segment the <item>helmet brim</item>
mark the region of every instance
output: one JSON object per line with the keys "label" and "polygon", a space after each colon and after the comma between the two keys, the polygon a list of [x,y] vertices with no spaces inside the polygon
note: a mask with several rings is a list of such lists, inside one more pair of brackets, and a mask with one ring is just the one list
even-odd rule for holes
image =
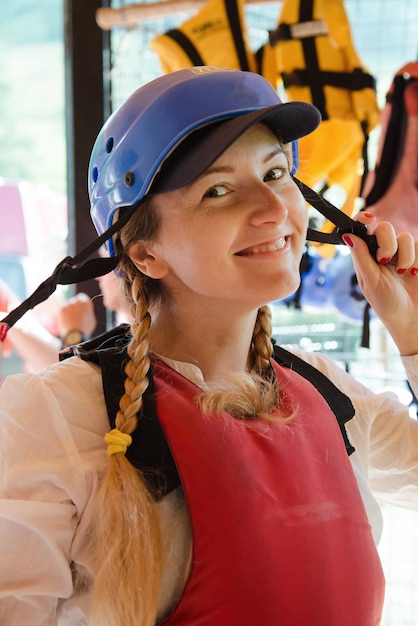
{"label": "helmet brim", "polygon": [[158,194],[175,190],[190,184],[202,174],[244,133],[257,123],[262,123],[266,125],[285,143],[292,142],[314,131],[320,123],[321,119],[320,113],[313,105],[303,102],[291,102],[272,106],[227,118],[223,120],[214,122],[197,129],[185,137],[163,161],[149,189],[148,194]]}

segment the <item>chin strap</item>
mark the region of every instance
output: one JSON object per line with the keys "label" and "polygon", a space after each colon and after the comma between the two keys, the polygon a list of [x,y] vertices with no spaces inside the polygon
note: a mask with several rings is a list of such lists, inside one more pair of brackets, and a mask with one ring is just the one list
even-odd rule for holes
{"label": "chin strap", "polygon": [[305,199],[311,206],[317,210],[332,223],[336,226],[334,232],[330,233],[325,233],[314,229],[308,228],[307,233],[307,240],[322,243],[337,245],[345,244],[341,236],[350,233],[358,236],[364,240],[368,246],[371,255],[376,259],[377,247],[377,241],[375,235],[370,235],[367,231],[367,226],[354,220],[301,181],[295,178],[294,180],[299,187]]}
{"label": "chin strap", "polygon": [[[120,217],[111,227],[74,257],[68,256],[59,263],[50,277],[43,281],[32,294],[0,321],[0,342],[4,340],[8,330],[28,311],[47,299],[56,289],[57,285],[65,285],[78,283],[98,277],[108,273],[116,268],[118,261],[118,257],[87,259],[124,226],[136,210],[137,206],[123,207],[119,212]],[[367,227],[351,218],[298,179],[294,179],[301,191],[306,201],[337,227],[333,233],[325,233],[308,228],[306,240],[337,245],[345,244],[341,236],[349,232],[362,238],[368,245],[371,255],[376,259],[377,244],[375,236],[367,233]]]}

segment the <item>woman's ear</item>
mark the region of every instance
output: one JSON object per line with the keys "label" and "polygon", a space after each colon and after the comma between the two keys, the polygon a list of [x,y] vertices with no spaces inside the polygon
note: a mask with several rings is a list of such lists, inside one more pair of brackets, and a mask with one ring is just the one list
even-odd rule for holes
{"label": "woman's ear", "polygon": [[136,267],[144,274],[151,278],[158,279],[164,278],[168,272],[169,268],[167,264],[163,259],[153,252],[152,247],[140,241],[138,241],[128,247],[127,254]]}

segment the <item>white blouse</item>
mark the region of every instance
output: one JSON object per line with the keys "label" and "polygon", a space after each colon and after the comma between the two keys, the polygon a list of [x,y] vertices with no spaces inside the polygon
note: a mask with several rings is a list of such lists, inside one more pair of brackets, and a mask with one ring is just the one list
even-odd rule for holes
{"label": "white blouse", "polygon": [[[45,369],[40,375],[20,374],[8,377],[0,391],[0,624],[6,626],[82,626],[88,624],[89,591],[74,590],[73,575],[76,569],[78,577],[89,579],[90,563],[81,543],[90,520],[95,492],[107,464],[106,445],[103,438],[109,427],[99,367],[75,357]],[[357,452],[350,457],[377,541],[380,537],[382,521],[379,507],[370,491],[380,500],[418,510],[418,420],[410,419],[408,409],[391,393],[374,394],[328,358],[318,354],[294,352],[323,372],[352,400],[357,414],[347,425],[348,435]],[[161,518],[170,542],[170,561],[167,565],[160,598],[160,616],[164,615],[181,592],[187,578],[191,551],[191,535],[186,506],[179,487],[159,504]],[[200,370],[194,365],[168,361],[170,365],[201,387],[205,385]],[[402,358],[412,388],[418,396],[418,355]]]}

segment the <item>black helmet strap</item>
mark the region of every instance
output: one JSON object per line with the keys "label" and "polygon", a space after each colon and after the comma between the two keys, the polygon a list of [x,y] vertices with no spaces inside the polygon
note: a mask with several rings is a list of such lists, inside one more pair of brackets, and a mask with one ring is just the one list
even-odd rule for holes
{"label": "black helmet strap", "polygon": [[28,311],[47,299],[56,289],[58,285],[65,285],[78,283],[104,275],[115,269],[118,262],[118,257],[86,259],[99,249],[102,245],[125,225],[137,208],[136,205],[131,207],[123,207],[119,214],[121,217],[107,230],[93,241],[74,257],[69,256],[60,261],[51,275],[38,286],[33,293],[1,320],[0,324],[5,324],[10,328]]}
{"label": "black helmet strap", "polygon": [[309,228],[307,231],[307,240],[322,243],[337,245],[345,244],[341,236],[345,234],[351,233],[360,237],[367,243],[371,255],[376,259],[377,245],[376,236],[368,234],[367,227],[363,224],[354,220],[301,181],[295,178],[294,180],[299,187],[306,201],[332,223],[336,226],[335,230],[331,233],[326,233]]}
{"label": "black helmet strap", "polygon": [[[135,205],[130,207],[122,207],[119,212],[120,216],[114,224],[74,257],[67,256],[57,265],[52,275],[40,284],[32,294],[0,321],[0,325],[5,325],[10,328],[28,311],[47,299],[56,289],[57,285],[65,285],[78,283],[104,275],[115,269],[118,262],[118,257],[86,259],[99,249],[102,245],[124,226],[139,206]],[[308,228],[306,240],[336,245],[343,244],[342,235],[346,233],[356,234],[366,241],[372,256],[376,255],[377,245],[375,236],[367,234],[367,227],[360,223],[355,221],[299,180],[295,179],[306,201],[315,208],[330,221],[336,225],[334,233],[325,233]]]}

